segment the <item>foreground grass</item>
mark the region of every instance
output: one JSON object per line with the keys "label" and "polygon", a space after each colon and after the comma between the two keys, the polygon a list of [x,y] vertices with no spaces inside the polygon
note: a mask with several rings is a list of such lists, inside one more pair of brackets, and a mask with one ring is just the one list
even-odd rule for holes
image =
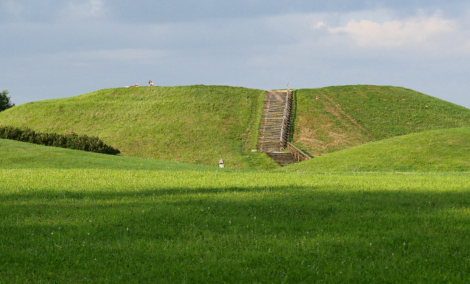
{"label": "foreground grass", "polygon": [[227,283],[343,283],[347,282],[420,283],[455,283],[470,280],[470,174],[387,174],[381,173],[335,174],[227,173],[220,172],[72,169],[0,169],[0,245],[0,282],[9,283],[47,282],[154,283],[201,283],[206,282]]}
{"label": "foreground grass", "polygon": [[22,127],[26,126],[41,132],[74,133],[98,136],[107,144],[118,148],[124,156],[155,159],[205,165],[216,165],[221,157],[230,168],[274,168],[278,166],[264,155],[252,153],[250,149],[255,149],[264,96],[264,91],[237,87],[195,85],[197,86],[167,87],[150,87],[106,89],[75,97],[27,103],[0,113],[0,124]]}
{"label": "foreground grass", "polygon": [[470,128],[457,128],[422,132],[411,134],[374,142],[315,158],[308,161],[292,165],[278,170],[285,172],[336,172],[375,171],[428,172],[450,171],[459,172],[470,172]]}
{"label": "foreground grass", "polygon": [[450,128],[470,127],[470,110],[466,108],[405,88],[386,86],[358,85],[354,86],[338,86],[315,89],[301,89],[296,92],[296,108],[295,118],[293,122],[294,134],[292,138],[293,143],[313,156],[319,156],[364,144],[370,142],[418,132]]}

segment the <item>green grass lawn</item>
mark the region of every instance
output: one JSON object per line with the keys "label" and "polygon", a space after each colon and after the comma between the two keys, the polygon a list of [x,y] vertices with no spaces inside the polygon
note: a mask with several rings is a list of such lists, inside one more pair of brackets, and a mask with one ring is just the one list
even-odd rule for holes
{"label": "green grass lawn", "polygon": [[470,128],[456,128],[421,132],[369,143],[352,148],[329,154],[283,168],[278,171],[295,172],[319,172],[332,171],[336,172],[375,171],[392,171],[410,172],[414,171],[427,172],[437,172],[441,171],[448,172],[470,172]]}
{"label": "green grass lawn", "polygon": [[20,127],[27,127],[40,132],[74,133],[98,136],[106,143],[121,150],[123,156],[128,156],[205,165],[217,165],[220,158],[224,159],[226,165],[231,168],[273,168],[278,167],[265,154],[252,153],[250,149],[255,149],[264,96],[264,91],[237,87],[196,85],[180,87],[149,87],[106,89],[75,97],[27,103],[7,110],[0,113],[0,125],[10,125]]}
{"label": "green grass lawn", "polygon": [[0,282],[5,283],[308,283],[461,283],[470,280],[470,221],[469,217],[470,195],[470,174],[393,174],[379,173],[349,174],[295,174],[258,172],[247,173],[200,171],[171,171],[84,169],[32,169],[0,169],[0,231]]}
{"label": "green grass lawn", "polygon": [[397,87],[381,86],[357,85],[355,86],[339,86],[314,89],[301,89],[296,91],[296,109],[293,124],[294,133],[292,138],[293,144],[315,157],[364,144],[370,142],[418,132],[440,129],[463,127],[470,127],[470,110],[466,108],[408,89]]}
{"label": "green grass lawn", "polygon": [[139,158],[125,157],[102,154],[93,153],[82,151],[51,147],[36,145],[24,142],[12,141],[13,140],[0,139],[0,169],[44,169],[48,168],[55,169],[111,169],[134,170],[190,170],[206,171],[219,170],[217,165],[211,166],[198,165]]}

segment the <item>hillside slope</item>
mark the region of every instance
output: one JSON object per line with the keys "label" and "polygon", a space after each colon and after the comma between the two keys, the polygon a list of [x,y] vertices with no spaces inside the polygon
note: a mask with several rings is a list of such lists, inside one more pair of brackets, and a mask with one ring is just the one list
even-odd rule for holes
{"label": "hillside slope", "polygon": [[407,89],[398,87],[359,85],[355,86],[341,86],[316,89],[301,89],[296,91],[295,98],[296,111],[293,126],[293,144],[313,156],[319,156],[374,141],[417,132],[438,129],[465,127],[470,127],[470,110],[454,104]]}
{"label": "hillside slope", "polygon": [[255,148],[259,123],[265,91],[236,87],[195,85],[179,87],[149,87],[106,89],[83,95],[69,98],[34,102],[21,105],[0,113],[0,125],[27,126],[36,131],[66,133],[70,132],[98,136],[106,143],[120,149],[123,156],[128,156],[216,166],[221,157],[229,168],[262,168],[277,167],[263,154],[250,152]]}
{"label": "hillside slope", "polygon": [[449,171],[462,172],[470,172],[470,128],[453,128],[415,133],[374,142],[329,154],[283,168],[282,171],[291,172],[319,172],[392,171],[397,171],[408,172],[412,171],[425,172]]}
{"label": "hillside slope", "polygon": [[[75,97],[29,103],[12,108],[0,113],[0,125],[25,126],[40,132],[76,133],[98,136],[106,143],[121,150],[123,156],[146,158],[205,165],[217,166],[219,158],[223,158],[228,168],[253,168],[272,169],[278,166],[264,154],[250,152],[255,149],[265,91],[238,87],[197,85],[177,87],[147,87],[107,89]],[[422,131],[470,126],[470,110],[460,106],[404,88],[384,86],[340,86],[315,89],[300,89],[295,92],[295,104],[291,135],[293,144],[315,157],[383,139]]]}
{"label": "hillside slope", "polygon": [[132,170],[166,170],[179,171],[183,170],[188,171],[216,171],[220,168],[200,165],[196,165],[158,160],[118,156],[102,154],[52,147],[44,146],[4,139],[0,139],[0,169],[99,169]]}

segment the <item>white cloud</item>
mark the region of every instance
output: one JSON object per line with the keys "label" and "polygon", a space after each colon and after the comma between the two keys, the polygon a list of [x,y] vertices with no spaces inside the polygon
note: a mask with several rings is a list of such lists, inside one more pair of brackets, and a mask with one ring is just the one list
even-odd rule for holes
{"label": "white cloud", "polygon": [[357,45],[364,47],[385,47],[390,48],[404,46],[414,46],[418,45],[429,44],[435,39],[444,35],[451,34],[457,30],[457,26],[456,21],[444,19],[438,15],[428,16],[421,15],[402,21],[389,21],[382,24],[366,20],[357,21],[351,20],[346,26],[328,29],[331,34],[345,34],[352,38]]}
{"label": "white cloud", "polygon": [[324,22],[320,21],[321,22],[318,22],[311,28],[315,29],[319,29],[323,28],[327,26]]}

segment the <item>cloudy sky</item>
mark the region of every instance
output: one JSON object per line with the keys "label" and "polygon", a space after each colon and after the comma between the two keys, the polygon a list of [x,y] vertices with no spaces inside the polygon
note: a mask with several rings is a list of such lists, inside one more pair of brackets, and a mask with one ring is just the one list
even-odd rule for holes
{"label": "cloudy sky", "polygon": [[112,0],[0,0],[0,89],[8,89],[14,103],[19,104],[32,101],[73,96],[101,89],[136,84],[144,85],[151,79],[157,85],[168,86],[198,84],[232,85],[264,89],[284,88],[289,80],[291,88],[314,88],[335,85],[360,84],[389,85],[407,87],[470,108],[470,1],[458,0],[288,0],[241,0],[235,1],[213,0]]}

